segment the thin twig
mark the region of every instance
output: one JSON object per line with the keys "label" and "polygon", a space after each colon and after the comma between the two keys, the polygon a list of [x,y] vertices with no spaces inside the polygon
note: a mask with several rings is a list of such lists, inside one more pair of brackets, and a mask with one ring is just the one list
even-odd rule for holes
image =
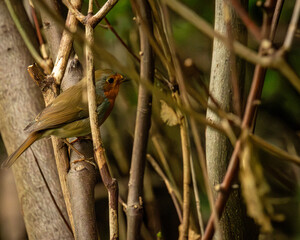
{"label": "thin twig", "polygon": [[300,10],[300,0],[297,0],[295,4],[294,9],[292,16],[285,39],[284,43],[282,47],[285,51],[289,51],[291,47],[294,36],[297,29],[297,25],[299,20]]}
{"label": "thin twig", "polygon": [[[292,68],[288,67],[283,67],[282,62],[286,62],[280,52],[265,56],[262,56],[251,50],[242,44],[236,41],[233,41],[233,48],[234,52],[242,58],[252,63],[257,64],[263,67],[275,68],[285,76],[291,83],[295,87],[298,92],[300,92],[300,79]],[[201,31],[205,33],[208,37],[213,38],[215,37],[222,41],[227,47],[228,45],[227,40],[225,36],[219,33],[215,32],[209,24],[195,13],[177,0],[163,0],[171,8],[176,12],[186,19]]]}
{"label": "thin twig", "polygon": [[[95,27],[106,15],[114,6],[118,1],[119,0],[107,0],[106,2],[98,12],[94,15],[88,19],[87,24],[89,24],[93,27]],[[89,9],[89,13],[91,12]]]}
{"label": "thin twig", "polygon": [[191,173],[193,186],[195,199],[196,205],[197,213],[200,229],[201,234],[203,237],[204,233],[204,226],[203,219],[201,211],[201,206],[199,194],[197,183],[196,175],[194,167],[194,163],[192,155],[190,155],[190,159]]}
{"label": "thin twig", "polygon": [[[162,150],[162,142],[159,142],[157,137],[156,134],[152,135],[151,139],[156,150],[158,154],[160,161],[163,166],[164,170],[165,171],[167,175],[166,175],[173,187],[174,193],[180,204],[181,207],[182,205],[182,197],[178,187],[176,184],[175,180],[172,173],[169,165],[166,159]],[[154,124],[154,123],[155,122],[151,123]]]}
{"label": "thin twig", "polygon": [[134,58],[139,62],[140,62],[140,58],[133,52],[131,48],[129,48],[129,47],[123,40],[113,27],[110,23],[106,17],[104,19],[110,31],[114,32],[113,33],[121,43]]}
{"label": "thin twig", "polygon": [[300,166],[300,157],[296,155],[292,155],[276,146],[273,145],[267,142],[258,136],[253,134],[249,134],[250,139],[260,148],[264,150],[277,157],[293,163],[299,166]]}
{"label": "thin twig", "polygon": [[37,35],[37,36],[40,46],[44,44],[43,38],[40,30],[38,20],[36,15],[35,8],[31,5],[30,4],[31,14],[33,18],[34,23]]}
{"label": "thin twig", "polygon": [[[175,184],[175,181],[169,165],[165,156],[163,152],[162,146],[162,142],[159,142],[157,135],[158,134],[152,134],[151,139],[155,149],[156,150],[163,168],[166,173],[172,184]],[[152,130],[155,125],[155,123],[152,123]],[[176,196],[178,197],[177,194]]]}
{"label": "thin twig", "polygon": [[155,160],[150,154],[147,154],[147,159],[150,163],[154,169],[163,180],[166,186],[174,204],[180,222],[182,222],[182,212],[181,207],[182,209],[182,203],[180,203],[176,196],[176,191],[172,184],[162,170],[159,165]]}
{"label": "thin twig", "polygon": [[274,12],[273,16],[274,16],[271,24],[271,28],[270,30],[271,34],[270,36],[270,40],[273,41],[275,36],[276,30],[281,12],[284,1],[285,0],[277,0],[276,6]]}

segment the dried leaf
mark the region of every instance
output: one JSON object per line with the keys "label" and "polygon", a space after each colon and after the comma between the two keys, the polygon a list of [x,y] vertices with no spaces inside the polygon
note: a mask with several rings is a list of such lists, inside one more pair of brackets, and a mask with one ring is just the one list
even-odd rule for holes
{"label": "dried leaf", "polygon": [[188,240],[200,240],[201,238],[200,234],[196,233],[195,231],[190,228],[189,229],[189,233]]}
{"label": "dried leaf", "polygon": [[[189,228],[188,235],[188,240],[199,240],[201,239],[201,235],[194,231],[193,229]],[[183,231],[182,230],[182,224],[180,224],[178,230],[179,228],[179,232]]]}
{"label": "dried leaf", "polygon": [[178,124],[179,124],[178,116],[177,115],[175,111],[169,106],[168,106],[166,102],[162,100],[160,100],[161,104],[161,117],[164,122],[169,126],[174,126]]}
{"label": "dried leaf", "polygon": [[269,186],[264,178],[262,166],[260,164],[257,160],[253,147],[250,141],[246,141],[244,147],[243,151],[241,155],[241,162],[240,166],[241,168],[240,174],[240,178],[242,189],[242,193],[246,203],[248,215],[254,219],[256,223],[260,225],[263,232],[272,232],[271,217],[273,214],[273,207],[267,199],[266,195],[270,190]]}

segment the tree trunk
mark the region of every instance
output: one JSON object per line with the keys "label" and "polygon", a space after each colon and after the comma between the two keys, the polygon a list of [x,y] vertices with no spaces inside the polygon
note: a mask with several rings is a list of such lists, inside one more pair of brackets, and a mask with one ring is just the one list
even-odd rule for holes
{"label": "tree trunk", "polygon": [[[235,70],[236,77],[240,86],[244,81],[244,62],[237,58],[234,69],[231,64],[232,58],[230,50],[218,39],[214,39],[210,83],[209,89],[211,93],[225,111],[229,112],[233,112],[233,104],[237,104],[233,101],[233,95],[232,78]],[[210,184],[215,198],[217,194],[215,186],[222,183],[233,148],[227,137],[223,134],[208,126],[206,132],[206,147],[207,167]],[[247,231],[251,228],[247,222],[248,221],[239,188],[231,191],[231,194],[222,217],[220,220],[220,231],[215,235],[217,239],[253,239],[252,235]],[[228,24],[225,20],[225,0],[216,0],[215,5],[215,31],[219,32],[225,35],[230,35],[244,44],[246,41],[246,32],[244,27],[234,11],[231,7],[228,8],[231,21],[232,34],[228,32]],[[207,113],[207,119],[219,124],[221,119],[212,111],[208,108]],[[209,104],[213,104],[213,100],[209,99]],[[244,0],[242,2],[248,2]]]}
{"label": "tree trunk", "polygon": [[[22,155],[13,167],[13,171],[26,227],[30,239],[73,239],[72,235],[59,212],[60,210],[66,220],[67,216],[56,170],[54,158],[51,145],[49,140],[41,140],[36,143]],[[27,135],[23,130],[26,125],[43,109],[43,100],[39,89],[26,72],[26,67],[34,62],[16,28],[8,12],[3,0],[0,0],[0,23],[1,21],[0,34],[1,41],[0,48],[1,53],[0,62],[1,70],[0,81],[0,112],[2,116],[0,120],[0,128],[4,143],[9,154],[13,152],[25,139]],[[25,30],[29,36],[34,36],[23,7],[21,1],[15,1],[13,6]],[[51,197],[49,190],[43,179],[35,161],[35,156],[39,163],[54,198],[59,208],[57,208]]]}

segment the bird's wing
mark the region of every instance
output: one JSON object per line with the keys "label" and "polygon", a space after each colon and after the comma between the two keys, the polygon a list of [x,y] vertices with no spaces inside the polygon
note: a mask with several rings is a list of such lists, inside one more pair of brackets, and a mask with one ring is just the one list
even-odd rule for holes
{"label": "bird's wing", "polygon": [[[56,128],[67,123],[89,117],[88,109],[88,105],[86,87],[86,82],[82,81],[68,89],[61,94],[48,106],[37,116],[34,123],[30,125],[26,130],[31,131],[38,131],[48,129]],[[97,104],[104,100],[102,99],[97,99]]]}

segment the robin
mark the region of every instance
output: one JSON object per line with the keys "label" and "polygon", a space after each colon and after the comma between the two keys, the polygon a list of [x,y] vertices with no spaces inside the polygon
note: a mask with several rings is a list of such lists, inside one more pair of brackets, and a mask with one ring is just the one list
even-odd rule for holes
{"label": "robin", "polygon": [[[30,132],[30,134],[20,147],[13,153],[2,163],[1,168],[10,167],[26,149],[30,147],[36,140],[53,135],[62,138],[79,137],[87,135],[91,133],[87,95],[87,82],[85,77],[82,80],[62,93],[49,105],[41,112],[36,116],[35,120],[24,129]],[[119,91],[120,84],[127,80],[121,74],[113,72],[112,70],[96,70],[95,75],[96,98],[98,119],[100,125],[105,121],[113,109],[114,103]]]}

